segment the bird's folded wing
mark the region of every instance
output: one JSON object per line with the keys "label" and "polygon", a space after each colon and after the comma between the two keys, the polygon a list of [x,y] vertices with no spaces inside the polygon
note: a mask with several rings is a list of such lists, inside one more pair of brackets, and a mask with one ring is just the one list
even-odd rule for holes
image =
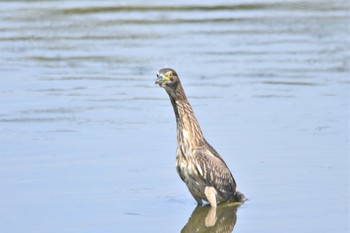
{"label": "bird's folded wing", "polygon": [[211,186],[215,188],[217,192],[223,193],[223,195],[232,193],[236,191],[236,184],[234,179],[230,171],[225,163],[222,158],[213,154],[209,149],[204,148],[200,148],[193,151],[193,155],[194,163],[196,167],[198,173],[202,179],[202,182],[205,182],[207,186]]}

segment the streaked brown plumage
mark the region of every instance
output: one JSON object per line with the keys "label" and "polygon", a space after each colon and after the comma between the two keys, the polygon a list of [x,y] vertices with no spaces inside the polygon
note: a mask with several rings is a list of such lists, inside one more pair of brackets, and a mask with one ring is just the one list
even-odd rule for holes
{"label": "streaked brown plumage", "polygon": [[232,201],[241,202],[245,201],[244,195],[236,190],[236,183],[232,175],[225,162],[216,151],[205,139],[190,104],[187,99],[179,78],[176,72],[170,68],[162,68],[157,74],[156,84],[164,88],[168,94],[173,107],[176,118],[177,126],[177,139],[178,145],[176,155],[176,168],[179,175],[186,184],[190,192],[200,206],[203,200],[208,201],[212,207],[216,207],[217,202],[227,202]]}

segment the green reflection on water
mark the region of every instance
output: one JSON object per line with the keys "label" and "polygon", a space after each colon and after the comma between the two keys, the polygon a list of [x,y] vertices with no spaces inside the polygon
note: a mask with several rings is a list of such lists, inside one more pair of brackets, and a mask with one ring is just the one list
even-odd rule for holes
{"label": "green reflection on water", "polygon": [[216,209],[209,206],[197,206],[194,210],[186,225],[183,228],[181,232],[183,233],[190,232],[202,232],[200,233],[209,232],[232,232],[236,223],[236,219],[237,219],[236,215],[237,209],[240,205],[239,203],[230,203],[226,204],[219,205]]}

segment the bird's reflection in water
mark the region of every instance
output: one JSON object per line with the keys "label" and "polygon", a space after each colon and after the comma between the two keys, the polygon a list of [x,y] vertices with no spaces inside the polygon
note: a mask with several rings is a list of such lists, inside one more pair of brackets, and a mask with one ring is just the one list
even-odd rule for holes
{"label": "bird's reflection in water", "polygon": [[213,208],[209,206],[197,206],[194,210],[190,218],[187,223],[184,227],[181,232],[183,233],[196,232],[204,233],[215,232],[219,233],[225,232],[229,233],[233,232],[234,227],[236,222],[236,212],[239,205],[232,203],[227,204],[223,204],[216,207],[218,208]]}

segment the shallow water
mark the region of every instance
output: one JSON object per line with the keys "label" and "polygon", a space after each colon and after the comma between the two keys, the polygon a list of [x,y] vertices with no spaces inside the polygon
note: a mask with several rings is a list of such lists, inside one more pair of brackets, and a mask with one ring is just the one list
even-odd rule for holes
{"label": "shallow water", "polygon": [[[184,232],[199,229],[204,232],[220,228],[236,232],[348,232],[349,202],[349,9],[347,1],[224,1],[211,5],[196,1],[153,2],[133,1],[81,1],[73,3],[66,1],[2,1],[0,11],[0,100],[0,231],[5,232]],[[177,70],[206,138],[220,153],[231,169],[240,189],[250,200],[240,207],[220,207],[214,215],[208,207],[196,208],[195,202],[177,175],[174,167],[176,146],[175,119],[166,93],[154,84],[156,71],[163,66],[171,66]]]}

